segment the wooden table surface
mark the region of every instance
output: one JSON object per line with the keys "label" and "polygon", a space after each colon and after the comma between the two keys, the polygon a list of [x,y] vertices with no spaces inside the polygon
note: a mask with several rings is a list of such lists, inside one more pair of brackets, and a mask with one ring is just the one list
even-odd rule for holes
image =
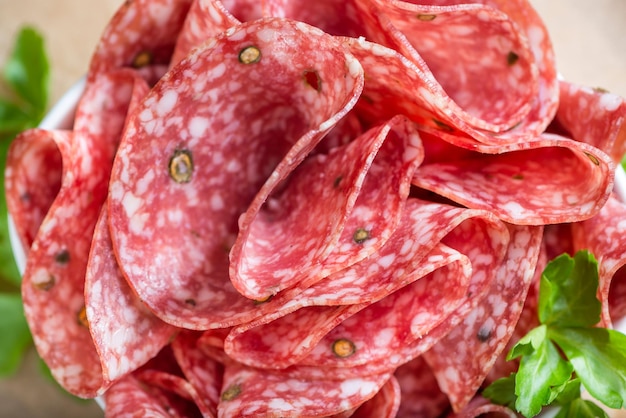
{"label": "wooden table surface", "polygon": [[[566,79],[594,87],[602,87],[626,97],[626,8],[626,0],[531,0],[548,25],[555,47],[559,70]],[[34,25],[44,34],[51,60],[52,76],[52,102],[59,98],[62,93],[85,72],[93,49],[107,21],[123,0],[100,0],[96,1],[74,0],[0,0],[0,64],[5,60],[17,29],[24,24]],[[41,376],[38,370],[35,355],[31,354],[16,376],[0,381],[0,418],[18,417],[29,418],[58,417],[103,417],[102,411],[91,401],[77,401],[62,392]]]}

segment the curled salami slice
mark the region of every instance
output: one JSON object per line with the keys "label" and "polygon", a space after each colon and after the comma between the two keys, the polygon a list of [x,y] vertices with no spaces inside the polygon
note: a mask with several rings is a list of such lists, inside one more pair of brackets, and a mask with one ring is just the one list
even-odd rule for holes
{"label": "curled salami slice", "polygon": [[21,134],[13,141],[7,156],[5,175],[5,189],[7,206],[22,246],[27,253],[32,244],[43,220],[58,193],[61,186],[63,162],[61,156],[69,154],[70,135],[66,133],[60,133],[39,129],[32,129]]}
{"label": "curled salami slice", "polygon": [[426,363],[421,355],[399,367],[394,374],[399,383],[401,391],[401,400],[397,417],[400,418],[413,418],[417,417],[430,418],[440,417],[449,407],[449,403],[447,397],[439,388],[435,377],[427,363]]}
{"label": "curled salami slice", "polygon": [[318,154],[310,158],[297,168],[277,196],[268,196],[265,206],[259,209],[256,203],[267,199],[261,194],[257,195],[253,204],[240,220],[240,232],[231,252],[231,280],[238,291],[250,298],[262,300],[286,288],[296,286],[306,288],[322,278],[367,257],[383,246],[397,225],[409,190],[410,179],[422,158],[423,153],[418,135],[411,123],[399,116],[379,127],[372,129],[345,146],[332,150],[328,155]]}
{"label": "curled salami slice", "polygon": [[480,396],[477,396],[464,408],[460,411],[448,414],[448,418],[473,418],[487,416],[494,418],[517,418],[518,416],[515,412],[504,406],[492,404],[486,399]]}
{"label": "curled salami slice", "polygon": [[462,326],[458,326],[431,348],[424,356],[437,377],[441,390],[447,394],[453,409],[458,412],[472,399],[495,362],[512,336],[521,313],[526,296],[534,274],[540,250],[542,235],[542,227],[510,226],[511,240],[507,251],[506,262],[501,264],[486,295],[479,304],[464,320]]}
{"label": "curled salami slice", "polygon": [[170,63],[170,67],[172,67],[189,54],[194,47],[198,46],[210,38],[216,36],[227,29],[240,23],[237,19],[232,16],[220,1],[214,0],[194,0],[186,16],[184,24],[177,39],[176,47],[172,55]]}
{"label": "curled salami slice", "polygon": [[[464,4],[454,7],[437,7],[417,5],[402,1],[380,1],[375,1],[380,11],[381,24],[386,30],[396,41],[390,46],[411,59],[434,81],[441,86],[441,96],[447,95],[452,99],[448,105],[453,113],[459,114],[470,126],[492,132],[507,131],[529,114],[531,100],[538,94],[537,70],[532,53],[526,40],[509,17],[496,9],[478,4]],[[485,74],[489,74],[494,83],[484,83]],[[454,65],[450,65],[450,57],[454,57]],[[381,40],[373,38],[374,42],[385,42]]]}
{"label": "curled salami slice", "polygon": [[399,408],[401,392],[399,383],[393,375],[392,375],[375,396],[361,405],[351,416],[357,418],[368,418],[372,417],[387,418],[392,418],[396,417]]}
{"label": "curled salami slice", "polygon": [[197,392],[199,396],[199,401],[205,410],[209,411],[213,416],[217,416],[217,406],[219,402],[219,397],[222,384],[223,368],[222,364],[204,353],[199,345],[199,335],[191,332],[181,331],[172,342],[172,351],[185,377]]}
{"label": "curled salami slice", "polygon": [[176,330],[153,315],[134,294],[120,272],[112,250],[108,224],[107,210],[103,209],[96,225],[92,242],[85,279],[85,297],[86,315],[93,340],[99,355],[105,381],[113,381],[134,370],[158,354],[162,347],[166,345],[174,334]]}
{"label": "curled salami slice", "polygon": [[[69,392],[82,397],[94,397],[110,383],[104,379],[98,356],[89,331],[85,313],[84,282],[92,235],[100,210],[105,199],[115,146],[123,128],[125,115],[134,90],[135,78],[127,74],[111,73],[95,78],[88,88],[76,111],[75,130],[52,133],[59,141],[63,164],[63,176],[60,189],[45,218],[31,248],[25,269],[22,285],[22,294],[26,315],[38,352],[50,368],[55,379]],[[109,93],[106,108],[110,114],[93,117],[88,110],[100,95],[91,93],[91,89],[101,90],[102,95]]]}
{"label": "curled salami slice", "polygon": [[[135,0],[125,2],[109,22],[92,57],[88,73],[88,84],[96,76],[120,67],[145,68],[150,66],[168,64],[171,58],[176,43],[177,37],[183,25],[187,13],[191,4],[191,0]],[[150,76],[149,82],[157,81]]]}
{"label": "curled salami slice", "polygon": [[552,223],[574,222],[586,219],[597,213],[608,198],[613,186],[613,163],[607,155],[594,147],[561,137],[546,134],[537,140],[526,143],[523,147],[512,147],[511,151],[496,155],[480,154],[476,153],[474,157],[452,162],[424,164],[416,172],[413,183],[418,186],[437,193],[469,207],[490,210],[503,220],[520,225],[540,225]]}
{"label": "curled salami slice", "polygon": [[615,162],[619,163],[626,152],[626,102],[623,98],[605,91],[585,87],[564,81],[560,81],[560,100],[556,120],[559,124],[573,139],[588,143],[602,150],[611,156]]}
{"label": "curled salami slice", "polygon": [[336,379],[326,373],[326,377],[318,380],[304,379],[292,376],[289,371],[274,371],[255,369],[235,363],[226,364],[220,403],[218,407],[218,417],[248,416],[269,417],[273,416],[290,417],[308,417],[333,415],[355,408],[376,395],[381,388],[391,377],[391,373],[343,380]]}
{"label": "curled salami slice", "polygon": [[626,303],[623,298],[626,293],[626,274],[623,268],[626,264],[626,206],[613,195],[597,215],[583,222],[572,225],[572,229],[574,250],[586,249],[598,256],[599,281],[598,296],[602,304],[601,318],[603,327],[611,327],[614,321],[622,318],[626,313]]}
{"label": "curled salami slice", "polygon": [[133,375],[128,375],[118,381],[104,394],[103,398],[106,405],[105,412],[105,418],[117,418],[129,416],[145,417],[166,418],[171,418],[167,400],[155,391],[149,389]]}
{"label": "curled salami slice", "polygon": [[[255,303],[238,294],[230,282],[228,274],[228,253],[237,233],[237,217],[245,211],[259,189],[266,195],[295,168],[354,103],[361,89],[363,77],[361,67],[334,39],[318,30],[303,24],[279,19],[268,19],[241,25],[206,45],[171,70],[152,91],[140,108],[120,146],[112,172],[109,205],[111,233],[118,261],[131,285],[151,309],[166,322],[196,330],[229,326],[249,319]],[[186,73],[198,74],[192,78],[183,77]]]}

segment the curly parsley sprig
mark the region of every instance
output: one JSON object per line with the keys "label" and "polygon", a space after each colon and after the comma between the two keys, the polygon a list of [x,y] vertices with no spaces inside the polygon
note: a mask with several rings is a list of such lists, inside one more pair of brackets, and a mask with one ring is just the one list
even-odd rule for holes
{"label": "curly parsley sprig", "polygon": [[578,251],[573,258],[566,254],[560,256],[548,263],[541,277],[538,310],[539,325],[523,337],[508,354],[507,360],[520,359],[518,371],[507,377],[495,381],[483,391],[483,396],[498,404],[506,405],[528,418],[539,414],[544,406],[553,405],[560,407],[556,417],[607,417],[606,413],[592,401],[581,398],[581,384],[590,395],[610,408],[622,408],[626,399],[626,336],[618,331],[596,327],[600,320],[601,304],[596,295],[598,287],[598,266],[595,257],[587,251]]}

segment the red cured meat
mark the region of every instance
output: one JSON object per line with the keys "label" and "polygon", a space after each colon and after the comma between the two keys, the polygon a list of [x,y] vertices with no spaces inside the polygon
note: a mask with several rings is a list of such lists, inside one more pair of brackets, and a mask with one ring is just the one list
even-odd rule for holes
{"label": "red cured meat", "polygon": [[428,418],[433,418],[440,417],[449,407],[449,403],[447,397],[439,388],[434,375],[428,365],[421,356],[401,366],[395,371],[394,375],[399,383],[401,391],[401,400],[397,416],[399,418],[413,418],[417,417]]}
{"label": "red cured meat", "polygon": [[69,135],[56,133],[38,129],[34,129],[25,132],[13,141],[7,156],[5,174],[5,186],[6,202],[22,246],[27,253],[33,242],[43,220],[58,193],[61,186],[63,162],[61,157],[68,154],[69,140]]}
{"label": "red cured meat", "polygon": [[[194,56],[174,68],[152,91],[139,110],[120,146],[112,174],[109,204],[110,223],[115,253],[126,277],[145,303],[166,322],[194,329],[223,327],[246,321],[255,303],[240,296],[231,285],[228,275],[228,251],[237,233],[237,218],[248,206],[261,186],[268,181],[259,194],[264,194],[285,178],[353,104],[362,84],[361,67],[329,36],[303,24],[273,19],[244,24],[196,52]],[[188,153],[183,173],[193,165],[193,175],[179,184],[167,171],[178,152]],[[252,46],[261,50],[261,60],[240,62],[239,52]],[[315,69],[320,78],[320,92],[307,82],[303,72]],[[202,73],[204,77],[184,78],[187,72]],[[247,123],[232,123],[234,114]],[[311,42],[319,42],[319,48],[310,48]]]}
{"label": "red cured meat", "polygon": [[226,364],[220,403],[218,407],[218,417],[248,416],[263,417],[279,416],[284,417],[309,417],[331,415],[355,408],[374,396],[387,381],[391,377],[390,373],[379,375],[342,380],[329,376],[316,380],[294,377],[287,371],[274,371],[255,369],[237,364]]}
{"label": "red cured meat", "polygon": [[[71,132],[52,131],[53,138],[57,138],[63,161],[63,176],[61,188],[45,218],[31,248],[23,277],[22,290],[25,312],[38,352],[50,368],[55,379],[69,392],[82,397],[93,397],[102,392],[108,383],[103,377],[98,357],[85,318],[84,280],[92,235],[100,209],[106,196],[107,184],[115,146],[123,128],[126,111],[132,95],[135,78],[123,72],[97,77],[87,90],[76,111],[75,130]],[[110,95],[105,107],[111,114],[94,116],[86,116],[91,108],[107,90]],[[101,93],[92,93],[91,89],[98,89]]]}
{"label": "red cured meat", "polygon": [[[455,7],[432,7],[412,4],[401,1],[382,1],[374,1],[381,11],[383,23],[386,29],[395,39],[394,44],[390,46],[411,59],[454,100],[450,104],[452,111],[464,118],[470,126],[494,132],[506,131],[521,121],[529,113],[531,99],[538,94],[537,71],[532,53],[526,40],[508,16],[492,8],[476,4],[466,4]],[[493,82],[484,83],[486,73]],[[452,58],[454,65],[449,65]]]}
{"label": "red cured meat", "polygon": [[575,222],[589,218],[598,212],[607,199],[613,187],[614,166],[609,156],[593,147],[564,138],[546,134],[538,140],[528,143],[519,149],[497,155],[477,154],[473,157],[451,163],[435,163],[421,166],[417,171],[413,181],[415,185],[430,190],[469,207],[490,210],[503,220],[519,225],[542,225],[551,223]]}
{"label": "red cured meat", "polygon": [[504,349],[513,333],[523,308],[525,298],[534,275],[540,249],[542,234],[542,227],[510,226],[511,239],[505,260],[500,266],[486,295],[479,304],[465,319],[462,326],[457,327],[433,346],[424,356],[436,375],[440,387],[448,396],[454,410],[458,411],[467,405],[477,391],[499,355]]}
{"label": "red cured meat", "polygon": [[560,81],[560,103],[556,117],[556,121],[573,139],[587,143],[600,149],[611,156],[615,162],[619,163],[626,152],[626,101],[617,95],[596,89],[588,88],[564,81]]}
{"label": "red cured meat", "polygon": [[165,405],[171,415],[183,417],[200,417],[211,418],[215,417],[214,410],[206,409],[204,401],[194,387],[187,381],[181,377],[157,370],[148,370],[140,370],[134,373],[139,381],[162,391],[162,394],[169,402]]}
{"label": "red cured meat", "polygon": [[175,357],[186,378],[199,395],[199,400],[206,410],[210,412],[213,416],[217,416],[217,408],[222,382],[223,368],[222,364],[204,353],[198,345],[200,342],[198,334],[182,331],[177,336],[172,343],[172,349]]}
{"label": "red cured meat", "polygon": [[[191,0],[133,0],[124,3],[112,18],[106,28],[92,57],[86,81],[90,83],[96,76],[107,73],[115,68],[124,67],[147,68],[151,66],[162,64],[168,64],[176,44],[177,37],[183,25],[187,13],[191,4]],[[151,77],[147,80],[151,82],[156,80]]]}
{"label": "red cured meat", "polygon": [[375,396],[360,406],[351,416],[357,418],[368,418],[372,417],[383,418],[393,418],[397,416],[400,400],[401,393],[399,384],[395,377],[392,375]]}
{"label": "red cured meat", "polygon": [[237,19],[232,16],[220,1],[214,0],[194,0],[186,16],[184,24],[177,39],[176,47],[169,64],[172,67],[189,54],[193,48],[200,45],[212,37],[216,36],[227,29],[240,23]]}
{"label": "red cured meat", "polygon": [[[305,161],[292,175],[277,197],[269,196],[265,206],[257,212],[254,202],[240,220],[240,232],[231,252],[231,280],[238,291],[250,298],[262,300],[286,288],[296,286],[307,287],[326,276],[372,254],[386,242],[398,223],[409,189],[410,180],[423,155],[420,140],[411,124],[403,118],[395,118],[385,125],[371,130],[345,146],[333,150],[327,155],[319,154]],[[263,195],[257,195],[255,201],[266,200]]]}
{"label": "red cured meat", "polygon": [[[158,401],[164,401],[163,397],[154,394],[154,391],[147,390],[146,385],[137,380],[133,375],[128,375],[114,384],[103,396],[106,405],[105,414],[105,418],[132,417],[159,417],[170,418],[171,416],[165,402]],[[159,400],[154,398],[158,396]]]}
{"label": "red cured meat", "polygon": [[113,381],[134,370],[155,356],[170,341],[176,330],[153,315],[134,294],[121,274],[112,250],[108,224],[107,211],[103,209],[95,228],[85,279],[85,295],[86,313],[90,331],[102,365],[104,380]]}
{"label": "red cured meat", "polygon": [[487,416],[494,418],[517,418],[518,416],[515,412],[504,406],[492,404],[487,400],[481,396],[477,396],[464,408],[460,411],[448,415],[448,418],[473,418]]}

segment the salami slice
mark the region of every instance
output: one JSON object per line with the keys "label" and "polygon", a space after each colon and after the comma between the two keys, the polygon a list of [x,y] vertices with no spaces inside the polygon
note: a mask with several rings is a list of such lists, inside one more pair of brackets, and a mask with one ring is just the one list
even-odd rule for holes
{"label": "salami slice", "polygon": [[516,413],[505,406],[492,404],[487,400],[481,396],[477,396],[464,408],[460,411],[448,415],[449,418],[474,418],[483,416],[487,416],[495,418],[515,418],[519,416]]}
{"label": "salami slice", "polygon": [[463,326],[456,327],[423,355],[436,375],[440,387],[448,396],[453,409],[458,412],[472,399],[499,355],[504,349],[512,335],[522,311],[524,301],[533,277],[539,254],[542,236],[542,227],[510,226],[511,238],[505,263],[501,264],[486,295],[479,304],[463,321]]}
{"label": "salami slice", "polygon": [[[115,251],[124,274],[138,294],[155,313],[167,322],[194,329],[223,327],[246,321],[255,303],[239,295],[230,282],[228,274],[228,252],[237,232],[237,218],[248,206],[261,186],[265,195],[295,168],[354,103],[362,84],[361,68],[334,39],[318,30],[303,24],[277,19],[269,19],[241,25],[199,50],[190,59],[180,62],[152,91],[137,114],[120,146],[112,174],[109,203],[110,226]],[[203,75],[192,79],[183,77],[187,72]],[[245,124],[231,120],[235,113]]]}
{"label": "salami slice", "polygon": [[218,413],[218,417],[246,416],[268,417],[272,416],[291,417],[307,417],[332,415],[355,408],[376,395],[380,389],[391,377],[390,373],[380,375],[341,380],[328,376],[320,380],[302,379],[291,375],[289,371],[270,371],[251,368],[236,363],[226,364]]}
{"label": "salami slice", "polygon": [[200,335],[190,332],[182,331],[177,336],[172,343],[172,350],[175,357],[186,378],[198,394],[200,403],[206,411],[209,411],[212,416],[217,416],[217,406],[219,402],[219,396],[222,385],[223,365],[210,356],[206,355],[199,346],[199,339]]}
{"label": "salami slice", "polygon": [[319,154],[305,161],[292,175],[277,196],[269,196],[264,207],[259,208],[257,203],[267,199],[260,193],[240,221],[240,232],[231,252],[231,279],[236,289],[247,297],[262,300],[286,288],[297,286],[306,288],[323,278],[372,254],[385,244],[400,220],[403,206],[409,192],[409,182],[423,155],[422,147],[414,127],[406,119],[399,117],[367,132],[352,142],[325,155]]}
{"label": "salami slice", "polygon": [[132,375],[128,375],[117,382],[105,393],[103,397],[106,405],[105,414],[105,418],[116,418],[128,416],[145,417],[149,416],[157,418],[161,417],[166,418],[171,418],[170,411],[167,406],[168,402],[153,390],[148,390],[145,385]]}
{"label": "salami slice", "polygon": [[367,418],[371,417],[388,418],[392,418],[396,417],[399,408],[401,392],[399,383],[393,375],[392,375],[375,396],[361,405],[351,416],[355,418]]}
{"label": "salami slice", "polygon": [[[136,0],[123,3],[111,20],[106,28],[92,57],[86,81],[90,83],[94,77],[120,67],[145,68],[169,63],[176,43],[177,37],[183,25],[187,13],[191,4],[191,0]],[[151,77],[147,80],[152,84],[157,78]]]}
{"label": "salami slice", "polygon": [[70,134],[58,133],[40,129],[32,129],[21,134],[13,141],[7,156],[5,175],[5,189],[7,206],[10,213],[22,246],[27,253],[32,244],[42,222],[51,206],[61,187],[63,162],[62,155],[67,156],[70,143]]}
{"label": "salami slice", "polygon": [[[451,111],[463,118],[470,126],[496,133],[508,130],[526,117],[530,110],[530,104],[538,92],[537,70],[532,53],[526,40],[509,17],[496,9],[477,4],[463,4],[456,7],[435,7],[418,5],[400,1],[376,1],[381,17],[381,24],[395,40],[392,47],[415,62],[426,75],[440,85],[441,96],[446,95],[452,99],[449,104]],[[485,74],[489,74],[494,83],[483,83]],[[454,65],[450,65],[450,57],[454,57]],[[377,39],[373,37],[374,42],[385,42]]]}
{"label": "salami slice", "polygon": [[436,379],[429,366],[424,360],[421,355],[399,367],[394,374],[399,383],[401,391],[401,400],[397,416],[399,418],[413,418],[417,417],[428,418],[433,418],[440,417],[449,407],[448,397],[439,389]]}
{"label": "salami slice", "polygon": [[526,143],[523,147],[496,155],[475,154],[475,158],[468,158],[453,162],[426,164],[417,169],[413,184],[437,193],[469,207],[490,210],[507,222],[523,225],[540,225],[552,223],[574,222],[586,219],[597,213],[608,198],[613,186],[613,163],[608,156],[596,148],[561,137],[545,134],[540,139]]}
{"label": "salami slice", "polygon": [[560,102],[557,114],[556,120],[562,128],[576,140],[595,146],[611,156],[615,162],[619,163],[626,152],[626,102],[623,98],[605,91],[585,87],[564,81],[560,81]]}
{"label": "salami slice", "polygon": [[85,297],[86,315],[93,340],[99,355],[105,380],[114,381],[139,367],[155,356],[170,341],[176,330],[153,315],[134,294],[120,272],[113,252],[109,233],[107,211],[103,208],[95,228],[85,279]]}
{"label": "salami slice", "polygon": [[198,46],[207,40],[216,36],[230,27],[241,23],[229,13],[221,2],[216,0],[196,0],[192,2],[177,40],[176,46],[169,64],[171,68],[189,54],[194,47]]}
{"label": "salami slice", "polygon": [[[34,241],[27,261],[22,284],[22,293],[26,315],[38,352],[50,368],[54,377],[69,392],[82,397],[93,397],[106,388],[108,382],[103,379],[102,371],[85,316],[84,281],[92,235],[100,209],[106,196],[109,175],[114,150],[124,125],[125,114],[132,96],[135,77],[125,72],[117,72],[98,77],[89,85],[78,107],[73,132],[57,132],[52,135],[58,139],[63,162],[63,177],[60,190],[48,212]],[[89,110],[108,91],[108,99],[104,108],[109,114],[93,116]],[[100,91],[93,94],[92,89]]]}

